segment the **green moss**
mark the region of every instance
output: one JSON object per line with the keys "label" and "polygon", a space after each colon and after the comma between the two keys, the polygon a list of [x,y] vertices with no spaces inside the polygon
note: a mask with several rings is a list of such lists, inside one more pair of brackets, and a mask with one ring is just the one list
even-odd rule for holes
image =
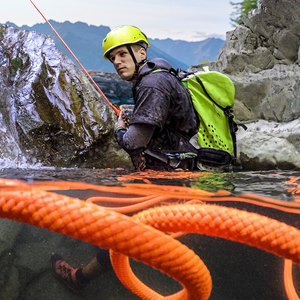
{"label": "green moss", "polygon": [[76,117],[80,115],[82,108],[83,101],[82,97],[80,97],[73,86],[70,86],[70,92],[71,102],[72,100],[71,106],[73,110],[76,115]]}
{"label": "green moss", "polygon": [[43,62],[41,66],[41,70],[40,79],[41,81],[45,87],[49,87],[49,86],[51,82],[51,78],[48,77],[48,69],[45,62]]}
{"label": "green moss", "polygon": [[216,192],[219,190],[224,190],[233,191],[235,187],[234,186],[233,181],[235,177],[235,173],[219,173],[215,172],[217,173],[207,173],[207,175],[198,178],[198,180],[194,183],[193,183],[192,187],[211,192]]}
{"label": "green moss", "polygon": [[35,102],[36,110],[43,121],[48,124],[56,124],[56,118],[55,111],[53,111],[53,105],[50,103],[43,86],[41,83],[41,81],[37,81],[37,82],[32,83],[32,88],[34,92],[35,98]]}
{"label": "green moss", "polygon": [[[66,132],[73,132],[72,138],[74,139],[74,143],[78,146],[82,145],[86,139],[86,127],[83,123],[82,117],[83,99],[83,95],[77,91],[76,87],[66,80],[65,71],[61,70],[58,76],[58,80],[61,90],[66,93],[69,93],[69,102],[71,107],[71,111],[62,105],[59,108],[51,103],[44,90],[49,88],[49,68],[43,64],[41,70],[40,79],[32,84],[35,96],[35,103],[36,109],[41,119],[50,126],[56,126]],[[68,118],[69,114],[74,114],[76,120],[72,121],[73,117]]]}
{"label": "green moss", "polygon": [[0,38],[1,40],[5,37],[4,36],[6,33],[7,26],[3,26],[5,25],[1,26],[0,27]]}
{"label": "green moss", "polygon": [[65,78],[65,73],[64,71],[60,71],[58,78],[61,88],[66,91],[69,90],[70,92],[70,96],[71,106],[74,113],[76,117],[77,122],[80,121],[80,115],[82,107],[83,100],[81,96],[78,94],[76,90],[72,84],[67,82]]}
{"label": "green moss", "polygon": [[67,91],[65,92],[69,91],[70,104],[72,112],[74,113],[76,121],[74,123],[74,129],[76,133],[75,137],[78,142],[82,144],[82,138],[81,136],[85,134],[84,127],[82,123],[82,119],[81,115],[83,103],[83,97],[77,92],[76,87],[74,87],[71,83],[67,82],[65,75],[65,71],[61,70],[58,77],[58,80],[62,90]]}
{"label": "green moss", "polygon": [[58,78],[59,83],[63,90],[65,90],[65,89],[67,85],[67,81],[65,79],[65,72],[61,70],[60,71]]}
{"label": "green moss", "polygon": [[22,67],[23,63],[22,59],[18,57],[13,59],[12,58],[10,65],[10,76],[13,77],[15,76],[19,68],[20,69]]}
{"label": "green moss", "polygon": [[[77,132],[78,136],[83,136],[86,134],[84,129],[85,127],[83,123],[82,116],[83,99],[81,95],[79,94],[78,93],[74,87],[71,84],[69,85],[70,93],[71,108],[75,115],[76,121],[74,125],[75,125],[75,131]],[[87,127],[86,129],[89,131]]]}

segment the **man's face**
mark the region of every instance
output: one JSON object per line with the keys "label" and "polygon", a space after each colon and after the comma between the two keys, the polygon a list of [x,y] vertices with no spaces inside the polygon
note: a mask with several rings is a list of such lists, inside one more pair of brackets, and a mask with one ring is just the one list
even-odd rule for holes
{"label": "man's face", "polygon": [[[109,55],[109,59],[113,64],[119,76],[124,80],[130,80],[133,76],[135,72],[135,65],[133,60],[126,46],[120,46],[119,48],[113,49]],[[140,61],[143,59],[142,49],[136,52],[134,50],[134,54],[138,63]]]}

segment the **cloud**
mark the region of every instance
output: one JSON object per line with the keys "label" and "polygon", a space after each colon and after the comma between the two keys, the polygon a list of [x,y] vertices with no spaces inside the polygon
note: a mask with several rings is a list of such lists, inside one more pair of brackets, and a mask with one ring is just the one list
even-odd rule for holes
{"label": "cloud", "polygon": [[223,34],[215,33],[211,33],[196,31],[192,31],[188,32],[184,31],[171,31],[173,32],[167,31],[163,31],[165,32],[154,32],[150,34],[147,35],[151,38],[165,39],[170,38],[175,40],[196,41],[201,41],[210,38],[214,37],[215,38],[219,38],[225,40],[225,33]]}
{"label": "cloud", "polygon": [[190,41],[198,41],[205,40],[205,39],[214,37],[215,38],[219,38],[225,40],[225,34],[212,33],[202,32],[193,32],[190,37]]}

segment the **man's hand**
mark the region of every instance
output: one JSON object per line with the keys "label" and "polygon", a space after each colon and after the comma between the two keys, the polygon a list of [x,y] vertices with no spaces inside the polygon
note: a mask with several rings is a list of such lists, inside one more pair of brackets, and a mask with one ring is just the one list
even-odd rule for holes
{"label": "man's hand", "polygon": [[123,116],[122,110],[119,115],[118,119],[114,126],[114,128],[115,130],[120,127],[126,128],[128,127],[125,122],[122,116]]}

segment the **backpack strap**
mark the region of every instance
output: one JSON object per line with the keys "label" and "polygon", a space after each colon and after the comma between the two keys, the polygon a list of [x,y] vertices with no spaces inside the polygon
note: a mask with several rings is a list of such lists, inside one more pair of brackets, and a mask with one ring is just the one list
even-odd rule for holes
{"label": "backpack strap", "polygon": [[201,86],[203,90],[207,96],[213,103],[215,105],[224,111],[224,114],[226,109],[227,111],[227,108],[232,108],[230,106],[226,107],[226,108],[224,108],[214,101],[213,99],[209,94],[205,88],[203,83],[199,77],[195,75],[194,75],[197,81]]}

